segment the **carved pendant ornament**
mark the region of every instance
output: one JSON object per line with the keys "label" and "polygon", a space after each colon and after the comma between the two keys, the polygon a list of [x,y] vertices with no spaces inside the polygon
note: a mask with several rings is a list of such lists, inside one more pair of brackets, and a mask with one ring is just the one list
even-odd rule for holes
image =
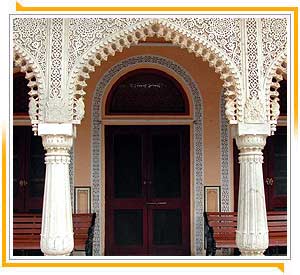
{"label": "carved pendant ornament", "polygon": [[266,81],[266,86],[265,84],[266,92],[266,98],[268,99],[266,103],[267,107],[267,112],[269,115],[267,119],[269,120],[271,127],[271,135],[273,135],[276,130],[277,122],[280,112],[279,92],[278,91],[280,87],[280,81],[284,79],[287,79],[287,64],[286,53],[283,53],[279,60],[276,60],[273,65],[269,73],[268,79]]}
{"label": "carved pendant ornament", "polygon": [[38,123],[43,120],[43,109],[44,111],[42,99],[44,94],[44,78],[40,68],[34,60],[31,55],[27,53],[24,49],[16,45],[15,44],[13,53],[14,61],[14,66],[19,67],[21,72],[25,73],[25,77],[29,82],[27,86],[30,88],[30,92],[28,93],[29,97],[29,115],[31,122],[33,131],[36,136],[37,132]]}

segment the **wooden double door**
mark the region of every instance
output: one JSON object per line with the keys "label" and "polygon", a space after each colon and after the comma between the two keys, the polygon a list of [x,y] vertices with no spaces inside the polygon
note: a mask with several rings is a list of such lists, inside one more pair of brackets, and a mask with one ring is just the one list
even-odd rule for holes
{"label": "wooden double door", "polygon": [[189,126],[105,126],[106,188],[105,205],[106,211],[105,236],[105,255],[190,255],[190,213],[189,208],[190,168]]}

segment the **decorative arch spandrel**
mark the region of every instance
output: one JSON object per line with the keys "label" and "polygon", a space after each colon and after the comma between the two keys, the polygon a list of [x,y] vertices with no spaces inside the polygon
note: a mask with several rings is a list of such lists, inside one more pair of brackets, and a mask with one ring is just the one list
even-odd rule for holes
{"label": "decorative arch spandrel", "polygon": [[[159,37],[164,39],[181,48],[185,48],[188,52],[192,53],[208,62],[210,67],[214,67],[215,71],[220,74],[220,78],[224,81],[223,87],[225,88],[226,104],[226,114],[227,118],[231,124],[235,124],[242,120],[242,112],[236,112],[237,106],[241,106],[241,77],[240,62],[238,59],[240,55],[240,19],[203,19],[194,18],[195,22],[199,21],[192,30],[189,25],[184,25],[182,19],[135,19],[136,21],[129,20],[128,26],[118,31],[112,33],[104,28],[99,38],[95,37],[99,32],[92,32],[85,35],[93,41],[92,46],[86,47],[84,53],[81,54],[71,69],[69,61],[68,68],[69,72],[68,86],[70,98],[70,103],[73,110],[73,123],[79,124],[84,114],[84,105],[83,100],[85,92],[86,81],[95,70],[95,66],[99,66],[111,56],[143,41],[150,37]],[[227,37],[231,41],[230,35],[233,30],[237,32],[235,40],[233,44],[224,43]],[[75,40],[74,30],[69,30]],[[79,37],[80,29],[77,25],[77,34]],[[76,44],[70,40],[68,45]],[[126,21],[124,18],[121,25],[123,26]],[[88,22],[86,24],[91,23],[87,20],[80,23]],[[83,25],[82,31],[86,28]],[[96,29],[101,27],[94,26]],[[115,26],[113,23],[113,30]]]}

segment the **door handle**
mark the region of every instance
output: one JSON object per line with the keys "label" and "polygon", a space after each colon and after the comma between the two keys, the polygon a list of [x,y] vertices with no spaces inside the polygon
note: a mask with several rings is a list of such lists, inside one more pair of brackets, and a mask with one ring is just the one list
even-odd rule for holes
{"label": "door handle", "polygon": [[26,180],[20,180],[19,182],[19,186],[24,187],[29,184],[28,183]]}
{"label": "door handle", "polygon": [[274,182],[273,178],[270,178],[269,183],[270,186],[272,186]]}
{"label": "door handle", "polygon": [[274,182],[273,178],[268,178],[266,179],[266,183],[268,186],[272,186]]}
{"label": "door handle", "polygon": [[19,181],[19,186],[23,187],[24,185],[24,181],[22,180]]}
{"label": "door handle", "polygon": [[154,206],[159,205],[165,205],[168,203],[166,202],[146,202],[146,205],[156,205]]}

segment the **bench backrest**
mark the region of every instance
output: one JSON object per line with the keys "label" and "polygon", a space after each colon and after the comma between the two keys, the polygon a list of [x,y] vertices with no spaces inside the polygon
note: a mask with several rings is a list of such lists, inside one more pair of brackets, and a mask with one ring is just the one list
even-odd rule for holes
{"label": "bench backrest", "polygon": [[[35,245],[31,242],[37,242],[39,243],[40,239],[42,218],[42,214],[17,213],[13,215],[13,233],[14,243],[17,239],[19,243],[20,242],[24,241],[24,249],[26,249],[27,243],[30,240],[32,248]],[[78,250],[84,250],[86,242],[88,238],[95,221],[95,213],[86,213],[82,214],[72,214],[73,220],[74,244],[74,248]]]}
{"label": "bench backrest", "polygon": [[[235,232],[237,228],[237,212],[205,212],[204,214],[205,220],[207,225],[213,229],[214,235],[223,235],[228,238],[235,237]],[[271,237],[286,235],[287,229],[287,211],[267,211],[267,215],[269,235]]]}

